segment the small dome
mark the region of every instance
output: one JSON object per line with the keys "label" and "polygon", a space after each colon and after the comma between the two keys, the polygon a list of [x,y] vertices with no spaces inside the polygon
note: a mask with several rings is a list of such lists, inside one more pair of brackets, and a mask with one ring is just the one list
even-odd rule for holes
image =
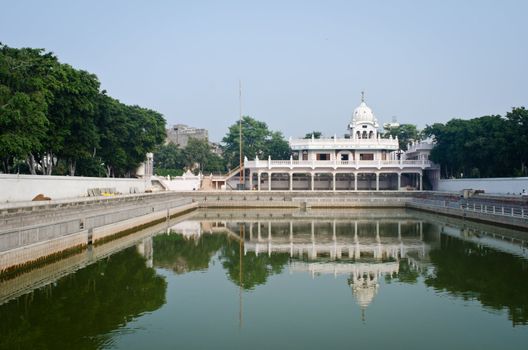
{"label": "small dome", "polygon": [[367,122],[376,123],[376,119],[370,107],[369,108],[363,100],[360,105],[354,110],[353,115],[353,121],[357,123],[363,122]]}

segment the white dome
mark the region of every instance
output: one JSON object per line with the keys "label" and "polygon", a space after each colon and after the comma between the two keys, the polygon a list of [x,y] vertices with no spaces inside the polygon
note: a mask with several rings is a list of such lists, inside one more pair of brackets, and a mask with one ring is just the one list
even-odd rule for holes
{"label": "white dome", "polygon": [[373,124],[377,122],[375,117],[370,107],[369,108],[363,100],[360,105],[354,110],[353,115],[353,121],[357,123],[368,122],[373,123]]}

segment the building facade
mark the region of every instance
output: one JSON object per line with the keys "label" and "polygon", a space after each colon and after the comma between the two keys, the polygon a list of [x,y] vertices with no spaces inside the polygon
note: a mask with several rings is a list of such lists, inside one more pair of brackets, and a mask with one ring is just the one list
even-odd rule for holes
{"label": "building facade", "polygon": [[405,153],[399,149],[398,139],[393,137],[385,138],[380,133],[378,120],[362,96],[360,105],[354,110],[351,121],[348,126],[348,133],[342,138],[335,137],[316,139],[290,139],[289,142],[292,153],[290,159],[284,160],[264,159],[245,160],[244,165],[247,174],[246,187],[255,190],[327,190],[331,191],[344,190],[420,190],[431,187],[429,179],[436,168],[428,159],[432,144],[427,142],[413,143]]}
{"label": "building facade", "polygon": [[190,138],[196,138],[194,139],[204,140],[208,141],[208,131],[205,129],[191,127],[183,124],[176,124],[167,130],[167,143],[172,143],[182,148],[186,147]]}

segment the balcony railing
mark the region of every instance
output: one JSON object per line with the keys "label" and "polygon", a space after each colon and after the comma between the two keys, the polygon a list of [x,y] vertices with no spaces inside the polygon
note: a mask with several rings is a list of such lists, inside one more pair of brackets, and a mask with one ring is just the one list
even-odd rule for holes
{"label": "balcony railing", "polygon": [[258,168],[262,169],[283,168],[295,169],[304,168],[304,169],[309,168],[313,169],[320,168],[347,169],[374,168],[380,169],[385,168],[420,168],[424,169],[432,166],[432,162],[427,160],[370,160],[366,161],[358,160],[285,160],[259,160],[258,159],[251,161],[245,161],[244,164],[246,168]]}

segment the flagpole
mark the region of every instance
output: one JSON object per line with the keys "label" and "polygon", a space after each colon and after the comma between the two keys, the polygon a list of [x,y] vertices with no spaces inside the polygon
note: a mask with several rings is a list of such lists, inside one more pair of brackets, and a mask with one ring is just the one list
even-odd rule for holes
{"label": "flagpole", "polygon": [[[239,79],[239,165],[240,169],[239,180],[240,184],[243,184],[243,172],[244,172],[243,168],[242,139],[242,89],[241,82]],[[242,190],[242,186],[238,186],[241,188]]]}

